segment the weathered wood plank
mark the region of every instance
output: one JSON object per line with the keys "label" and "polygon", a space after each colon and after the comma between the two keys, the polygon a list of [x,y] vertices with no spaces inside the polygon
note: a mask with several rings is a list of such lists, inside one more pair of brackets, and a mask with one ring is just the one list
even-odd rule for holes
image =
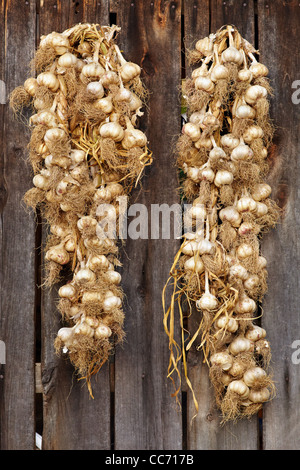
{"label": "weathered wood plank", "polygon": [[[177,240],[152,239],[149,232],[149,238],[133,240],[128,238],[124,250],[122,277],[123,287],[127,298],[125,328],[127,336],[123,348],[117,348],[115,362],[115,449],[181,449],[182,443],[181,414],[176,411],[174,398],[171,397],[172,387],[167,375],[169,357],[168,340],[163,329],[162,291],[169,274],[170,268],[179,245]],[[181,39],[180,30],[181,10],[179,1],[147,1],[141,2],[132,1],[114,2],[117,15],[117,24],[121,26],[120,43],[126,57],[140,64],[143,69],[143,76],[150,93],[149,104],[142,124],[147,135],[154,160],[142,182],[142,190],[133,195],[130,202],[145,205],[150,216],[152,204],[171,204],[179,202],[177,191],[178,182],[173,160],[172,149],[173,139],[180,131],[180,103],[178,93],[181,74],[180,67]]]}
{"label": "weathered wood plank", "polygon": [[[73,377],[74,370],[68,361],[55,355],[53,344],[56,334],[60,326],[60,316],[55,306],[58,299],[58,285],[50,291],[43,289],[42,294],[42,336],[43,340],[42,359],[42,378],[44,393],[43,449],[91,450],[110,449],[111,444],[110,421],[110,398],[109,365],[104,366],[93,383],[94,400],[90,398],[86,386]],[[80,22],[87,22],[103,24],[108,24],[109,20],[108,1],[97,2],[90,0],[79,2],[68,1],[64,2],[51,0],[40,4],[39,17],[39,25],[40,35],[55,31],[62,31]],[[43,238],[46,238],[46,228],[43,233]]]}
{"label": "weathered wood plank", "polygon": [[[292,96],[299,86],[293,89],[293,82],[299,79],[299,70],[298,35],[300,19],[299,2],[293,1],[286,2],[278,1],[271,2],[258,0],[259,22],[259,47],[262,62],[268,66],[274,93],[271,104],[271,115],[277,128],[271,155],[272,170],[270,176],[270,183],[273,187],[273,196],[284,210],[282,219],[275,230],[271,231],[264,239],[262,250],[268,261],[268,291],[264,304],[263,326],[266,328],[271,345],[272,357],[272,367],[277,388],[277,397],[265,406],[263,417],[263,441],[264,449],[279,449],[294,450],[299,449],[300,441],[299,425],[300,415],[300,398],[299,394],[300,380],[297,349],[300,347],[293,341],[299,341],[300,318],[299,313],[299,269],[300,265],[299,244],[299,188],[300,175],[298,161],[300,149],[299,142],[300,120],[299,92],[292,101]],[[293,362],[293,352],[296,356]]]}
{"label": "weathered wood plank", "polygon": [[[35,310],[35,225],[33,216],[23,209],[22,198],[27,189],[31,186],[31,174],[27,159],[27,133],[22,122],[16,120],[7,103],[1,106],[1,135],[3,139],[1,158],[1,231],[1,311],[0,315],[1,333],[1,340],[5,342],[6,354],[6,362],[4,366],[0,414],[1,428],[1,442],[0,446],[2,450],[33,450],[35,446],[34,402],[35,398],[34,373],[35,369],[35,328],[34,324]],[[32,58],[35,41],[35,0],[25,2],[20,9],[20,1],[1,2],[1,48],[2,78],[5,82],[7,95],[17,86],[22,84],[27,77],[28,63]]]}
{"label": "weathered wood plank", "polygon": [[[234,425],[230,423],[220,427],[220,414],[215,406],[214,393],[208,375],[208,369],[207,364],[203,363],[203,355],[198,352],[195,345],[188,353],[188,359],[189,377],[194,386],[194,390],[200,410],[194,420],[195,410],[192,394],[188,388],[187,398],[187,421],[188,448],[206,450],[256,449],[258,441],[257,426],[257,418],[244,422],[240,422]],[[221,1],[217,0],[207,1],[199,1],[195,0],[191,2],[185,1],[184,8],[186,45],[188,49],[197,40],[217,31],[222,26],[229,23],[235,25],[244,37],[253,43],[255,38],[254,29],[254,6],[252,1]],[[192,334],[198,328],[200,317],[198,312],[194,312],[189,322],[189,327]],[[187,76],[191,73],[191,67],[186,63]]]}

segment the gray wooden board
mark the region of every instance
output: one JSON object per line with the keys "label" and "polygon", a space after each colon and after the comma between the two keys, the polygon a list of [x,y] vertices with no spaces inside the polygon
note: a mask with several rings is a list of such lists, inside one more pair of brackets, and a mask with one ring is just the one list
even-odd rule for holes
{"label": "gray wooden board", "polygon": [[[115,362],[115,449],[180,449],[182,444],[181,413],[176,409],[175,402],[171,395],[172,390],[170,381],[166,378],[169,357],[168,340],[163,328],[162,290],[168,277],[173,258],[179,246],[177,240],[152,239],[149,231],[149,239],[127,240],[124,249],[122,276],[125,293],[127,299],[125,328],[127,335],[123,348],[117,348]],[[131,203],[145,204],[150,215],[151,204],[172,204],[178,202],[176,169],[173,164],[172,146],[174,137],[180,132],[180,105],[178,93],[178,84],[180,80],[180,1],[150,2],[127,1],[119,3],[117,11],[117,23],[121,26],[120,43],[128,60],[133,60],[142,66],[144,79],[150,93],[149,103],[142,122],[149,141],[149,147],[153,153],[153,162],[142,181],[142,188],[132,194]],[[149,229],[152,224],[149,217]]]}
{"label": "gray wooden board", "polygon": [[299,194],[298,187],[300,175],[298,162],[300,149],[299,142],[300,104],[292,101],[292,96],[296,89],[292,87],[294,81],[299,80],[299,38],[300,11],[299,2],[294,1],[286,2],[279,1],[269,2],[258,0],[259,22],[259,46],[262,61],[269,67],[274,94],[271,104],[271,114],[277,127],[272,154],[272,170],[270,174],[270,183],[273,188],[273,196],[283,209],[283,214],[280,222],[275,230],[270,232],[264,239],[262,250],[268,261],[268,291],[264,304],[263,326],[267,330],[272,352],[272,367],[277,390],[276,398],[265,406],[263,424],[264,424],[263,441],[265,449],[282,449],[297,450],[300,445],[300,368],[297,342],[300,338],[299,291]]}
{"label": "gray wooden board", "polygon": [[[22,203],[23,195],[31,185],[31,173],[27,158],[27,143],[28,133],[21,120],[16,120],[9,107],[8,102],[3,106],[0,119],[3,139],[1,150],[1,241],[1,311],[0,316],[1,340],[5,342],[6,356],[2,374],[1,401],[1,450],[17,450],[34,449],[35,423],[34,411],[35,391],[34,373],[35,321],[35,227],[33,215],[26,212]],[[7,96],[18,85],[23,83],[26,78],[26,65],[32,58],[35,41],[35,1],[28,1],[20,10],[18,1],[2,2],[2,10],[4,27],[1,32],[1,62],[4,68],[2,77],[5,83]]]}

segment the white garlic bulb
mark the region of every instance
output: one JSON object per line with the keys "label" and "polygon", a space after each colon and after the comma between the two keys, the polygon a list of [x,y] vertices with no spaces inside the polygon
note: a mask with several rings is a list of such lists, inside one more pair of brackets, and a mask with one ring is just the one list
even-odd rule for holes
{"label": "white garlic bulb", "polygon": [[260,390],[250,390],[249,395],[248,397],[251,402],[256,403],[262,403],[268,401],[270,397],[270,391],[268,390],[269,389],[265,387]]}
{"label": "white garlic bulb", "polygon": [[247,386],[252,387],[260,383],[260,382],[267,377],[266,371],[259,367],[255,367],[248,369],[244,374],[243,379]]}
{"label": "white garlic bulb", "polygon": [[242,336],[238,336],[230,343],[229,348],[230,353],[234,356],[236,356],[241,353],[252,351],[254,350],[253,342],[246,338]]}
{"label": "white garlic bulb", "polygon": [[106,138],[110,138],[118,142],[122,140],[124,136],[124,130],[122,126],[118,123],[116,122],[111,122],[101,125],[99,129],[100,135],[100,136]]}
{"label": "white garlic bulb", "polygon": [[223,371],[228,371],[231,367],[233,363],[233,358],[228,352],[222,351],[223,352],[214,353],[210,358],[210,362],[212,366],[216,366],[220,367]]}
{"label": "white garlic bulb", "polygon": [[198,125],[191,122],[189,122],[185,124],[182,129],[183,134],[187,135],[193,142],[195,142],[199,139],[201,135],[201,131],[199,126]]}
{"label": "white garlic bulb", "polygon": [[233,381],[229,383],[227,390],[231,392],[235,393],[241,397],[242,399],[246,399],[249,395],[250,390],[243,380],[233,380]]}
{"label": "white garlic bulb", "polygon": [[196,302],[196,306],[198,309],[205,310],[214,310],[216,309],[218,305],[218,301],[216,297],[212,294],[208,292],[205,292]]}
{"label": "white garlic bulb", "polygon": [[250,330],[249,328],[245,334],[245,336],[246,338],[252,341],[257,341],[266,337],[266,330],[261,327],[260,327],[257,325],[253,325],[253,326]]}
{"label": "white garlic bulb", "polygon": [[217,187],[221,187],[223,185],[230,185],[233,181],[233,176],[232,172],[225,170],[218,170],[215,176],[214,183]]}

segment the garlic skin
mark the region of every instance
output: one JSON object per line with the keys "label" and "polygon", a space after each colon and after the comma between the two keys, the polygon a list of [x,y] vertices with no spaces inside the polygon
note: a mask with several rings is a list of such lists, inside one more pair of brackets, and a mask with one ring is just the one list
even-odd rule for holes
{"label": "garlic skin", "polygon": [[105,92],[104,93],[104,89],[102,83],[98,81],[94,81],[87,84],[86,90],[91,97],[97,99],[99,99],[103,97]]}
{"label": "garlic skin", "polygon": [[233,206],[228,206],[220,210],[219,216],[221,220],[230,222],[233,227],[239,227],[243,218],[241,216],[237,209]]}
{"label": "garlic skin", "polygon": [[59,81],[54,73],[50,72],[41,72],[37,77],[37,81],[38,85],[48,87],[52,92],[56,92],[60,86]]}
{"label": "garlic skin", "polygon": [[231,160],[236,161],[247,160],[253,157],[254,153],[253,152],[249,146],[243,143],[241,143],[231,151]]}
{"label": "garlic skin", "polygon": [[243,56],[241,52],[237,49],[235,47],[231,46],[232,47],[229,47],[222,52],[221,58],[223,62],[231,62],[235,63],[239,65],[242,64],[243,60]]}
{"label": "garlic skin", "polygon": [[271,186],[265,183],[261,183],[255,185],[251,192],[252,197],[255,201],[260,202],[263,200],[264,200],[269,197],[272,191],[272,190]]}
{"label": "garlic skin", "polygon": [[233,358],[229,353],[225,352],[220,352],[213,354],[210,358],[210,362],[212,366],[216,366],[219,367],[224,371],[228,371],[232,366],[233,362]]}
{"label": "garlic skin", "polygon": [[267,76],[269,72],[268,68],[263,64],[256,61],[254,63],[253,62],[249,68],[253,76],[253,78],[257,78]]}
{"label": "garlic skin", "polygon": [[256,403],[262,403],[268,401],[271,395],[269,390],[267,390],[269,389],[265,387],[259,390],[250,390],[248,398],[251,402]]}
{"label": "garlic skin", "polygon": [[193,122],[189,122],[185,124],[182,129],[182,133],[186,135],[194,142],[195,142],[200,139],[201,133],[200,128],[198,125],[191,123]]}
{"label": "garlic skin", "polygon": [[201,259],[198,255],[195,255],[188,259],[184,264],[184,269],[186,272],[191,271],[199,273],[202,273],[204,270],[204,265]]}
{"label": "garlic skin", "polygon": [[243,379],[247,386],[249,387],[253,387],[259,385],[263,379],[264,380],[267,376],[267,374],[265,370],[259,367],[255,367],[248,369],[244,374]]}
{"label": "garlic skin", "polygon": [[253,342],[249,340],[249,339],[242,336],[239,336],[232,341],[229,346],[229,352],[234,356],[236,356],[241,353],[252,351],[254,350]]}
{"label": "garlic skin", "polygon": [[61,245],[58,245],[51,248],[47,251],[45,255],[45,259],[48,261],[53,261],[59,264],[64,265],[68,263],[70,259],[70,256],[66,249]]}
{"label": "garlic skin", "polygon": [[235,312],[239,314],[252,314],[256,311],[257,307],[257,306],[254,300],[246,296],[245,296],[240,299],[237,302],[235,306]]}
{"label": "garlic skin", "polygon": [[235,333],[238,329],[239,328],[239,324],[237,320],[235,318],[229,317],[225,315],[221,315],[216,321],[216,327],[220,329],[224,329],[229,332],[231,333]]}
{"label": "garlic skin", "polygon": [[240,396],[240,398],[244,399],[248,398],[250,392],[249,387],[245,384],[243,380],[233,380],[233,381],[229,383],[227,390],[231,392],[235,393]]}
{"label": "garlic skin", "polygon": [[112,333],[111,329],[107,326],[103,324],[100,324],[95,330],[94,335],[96,339],[100,339],[109,338],[112,334]]}
{"label": "garlic skin", "polygon": [[218,170],[215,176],[214,183],[217,187],[221,187],[223,185],[230,185],[233,181],[233,174],[230,172],[226,170]]}
{"label": "garlic skin", "polygon": [[124,133],[124,136],[122,140],[122,144],[123,148],[128,150],[136,146],[140,147],[144,147],[147,143],[147,138],[145,134],[141,131],[138,129],[126,129]]}
{"label": "garlic skin", "polygon": [[253,212],[256,210],[257,206],[257,204],[255,200],[248,196],[243,196],[245,197],[240,198],[237,203],[236,206],[237,210],[241,213],[248,212]]}
{"label": "garlic skin", "polygon": [[200,299],[196,301],[196,307],[201,310],[214,310],[216,309],[218,305],[218,301],[216,297],[210,293],[208,292],[207,292],[203,294]]}
{"label": "garlic skin", "polygon": [[200,76],[196,78],[195,83],[195,88],[198,90],[202,90],[207,92],[210,93],[213,91],[215,86],[213,82],[209,77]]}
{"label": "garlic skin", "polygon": [[100,136],[106,138],[110,138],[115,141],[117,142],[121,141],[124,137],[124,130],[122,126],[118,123],[117,122],[114,122],[110,123],[106,123],[100,126],[99,133],[100,131]]}
{"label": "garlic skin", "polygon": [[266,336],[266,330],[256,325],[252,325],[254,326],[245,333],[245,337],[251,341],[259,341],[260,339],[264,339]]}
{"label": "garlic skin", "polygon": [[122,79],[125,83],[131,80],[140,75],[141,71],[141,69],[139,65],[132,62],[126,62],[121,66],[120,71],[120,75]]}

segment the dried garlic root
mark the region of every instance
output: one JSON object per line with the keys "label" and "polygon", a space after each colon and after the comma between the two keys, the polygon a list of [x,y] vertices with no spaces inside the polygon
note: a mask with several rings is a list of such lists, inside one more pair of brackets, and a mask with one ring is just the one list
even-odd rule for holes
{"label": "dried garlic root", "polygon": [[[165,330],[169,337],[170,356],[169,375],[180,375],[179,363],[183,359],[185,373],[187,369],[186,355],[193,343],[202,348],[205,359],[209,366],[211,380],[214,386],[217,405],[221,410],[224,422],[255,414],[274,394],[274,386],[271,376],[266,372],[270,359],[270,346],[266,338],[266,331],[257,324],[258,308],[267,288],[266,259],[261,255],[260,238],[265,231],[276,224],[279,216],[279,208],[271,198],[271,186],[265,182],[269,169],[267,157],[274,130],[270,122],[268,95],[271,91],[267,77],[268,69],[255,58],[257,51],[231,26],[225,26],[216,33],[195,43],[195,49],[189,52],[189,60],[197,66],[183,84],[183,93],[187,107],[187,120],[178,139],[176,151],[178,168],[184,175],[182,186],[183,197],[193,205],[187,214],[193,230],[184,234],[184,239],[171,269],[171,274],[166,286],[171,282],[175,288],[170,308],[165,310],[164,318]],[[187,344],[182,347],[174,340],[174,304],[178,302],[184,342],[184,318],[182,300],[192,308],[193,304],[201,314],[198,331],[186,340]],[[193,391],[195,405],[198,410],[198,403]],[[187,383],[193,388],[186,373]],[[162,299],[165,304],[165,291]]]}
{"label": "dried garlic root", "polygon": [[[73,278],[59,289],[60,300],[57,306],[66,325],[58,331],[55,348],[68,354],[80,377],[85,377],[91,394],[90,379],[108,358],[114,346],[124,338],[123,321],[121,277],[116,268],[120,263],[118,259],[117,233],[107,234],[104,226],[110,216],[117,227],[120,216],[117,197],[127,196],[140,179],[146,165],[151,164],[152,158],[147,146],[147,137],[137,126],[137,118],[143,115],[142,108],[148,95],[140,78],[141,68],[137,64],[126,61],[115,41],[115,37],[121,28],[86,24],[79,24],[61,33],[54,32],[42,37],[32,65],[38,76],[29,78],[12,92],[9,103],[16,113],[26,106],[31,106],[34,111],[28,122],[32,131],[29,146],[31,164],[34,172],[33,186],[24,197],[26,203],[33,208],[39,207],[50,228],[45,257],[47,274],[45,283],[48,287],[60,280],[63,266],[68,266]],[[109,204],[109,212],[105,218],[99,209],[104,204]]]}

